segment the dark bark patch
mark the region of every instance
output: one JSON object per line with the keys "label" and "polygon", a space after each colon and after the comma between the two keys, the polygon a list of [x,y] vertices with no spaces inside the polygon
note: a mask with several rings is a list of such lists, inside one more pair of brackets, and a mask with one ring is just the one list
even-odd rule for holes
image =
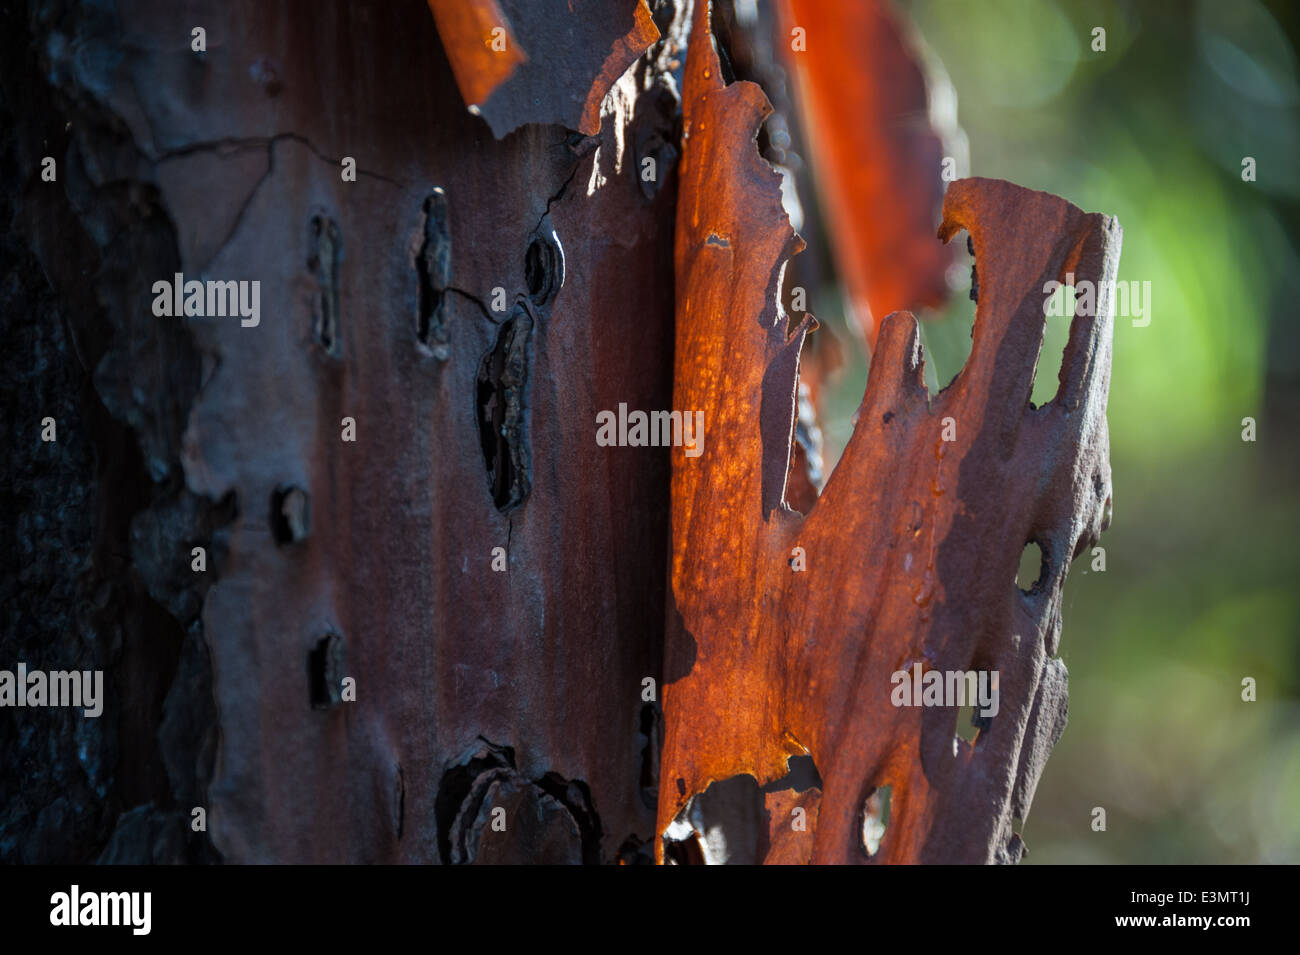
{"label": "dark bark patch", "polygon": [[531,456],[528,444],[528,388],[532,318],[524,309],[517,307],[513,316],[501,326],[493,349],[484,357],[478,373],[476,395],[476,415],[490,490],[495,506],[506,513],[523,503],[531,489]]}
{"label": "dark bark patch", "polygon": [[309,655],[309,666],[311,693],[311,704],[313,708],[323,710],[332,708],[342,703],[342,682],[345,676],[346,658],[346,644],[341,636],[331,633],[322,638]]}
{"label": "dark bark patch", "polygon": [[327,354],[337,358],[341,353],[339,299],[339,273],[342,255],[341,233],[336,221],[328,216],[316,215],[311,220],[310,254],[307,265],[319,284],[313,304],[313,339]]}
{"label": "dark bark patch", "polygon": [[446,193],[440,188],[435,188],[424,201],[423,241],[416,263],[418,278],[418,296],[417,337],[421,344],[430,349],[437,359],[446,360],[449,356],[450,333],[447,325],[446,306],[446,291],[450,281],[451,253]]}

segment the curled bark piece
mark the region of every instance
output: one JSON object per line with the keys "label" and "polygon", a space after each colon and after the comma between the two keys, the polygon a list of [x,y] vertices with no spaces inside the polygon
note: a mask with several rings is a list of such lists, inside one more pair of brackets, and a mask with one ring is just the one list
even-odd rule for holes
{"label": "curled bark piece", "polygon": [[[661,834],[711,782],[751,773],[762,786],[785,774],[789,756],[810,753],[823,781],[815,824],[772,843],[774,859],[807,858],[814,862],[1015,862],[1024,848],[1012,821],[1025,818],[1040,772],[1066,718],[1066,670],[1058,658],[1061,595],[1069,559],[1096,539],[1108,520],[1110,489],[1106,421],[1111,339],[1110,302],[1074,319],[1056,399],[1038,410],[1028,403],[1044,328],[1044,284],[1072,273],[1106,290],[1115,277],[1121,239],[1116,219],[1083,212],[1061,199],[994,180],[960,180],[947,191],[940,237],[948,241],[963,227],[972,235],[982,278],[971,358],[954,383],[931,401],[923,384],[917,324],[908,312],[893,313],[883,322],[854,435],[820,499],[805,518],[784,502],[800,348],[810,319],[789,333],[778,297],[785,258],[803,246],[782,213],[778,177],[758,156],[752,141],[768,105],[752,83],[723,85],[703,3],[695,14],[684,85],[684,148],[676,232],[677,336],[674,408],[703,411],[708,441],[703,457],[673,451],[671,585],[658,829]],[[1000,707],[970,743],[955,736],[955,709],[892,705],[892,674],[926,670],[998,672]],[[870,857],[863,841],[864,804],[886,786],[891,791],[888,829]],[[1022,548],[1032,540],[1044,549],[1044,574],[1027,593],[1014,585]]]}
{"label": "curled bark piece", "polygon": [[600,106],[615,83],[660,36],[645,0],[574,0],[562,5],[519,0],[428,0],[459,88],[467,106],[484,118],[498,139],[527,123],[558,124],[592,137],[600,130]]}
{"label": "curled bark piece", "polygon": [[511,29],[496,0],[426,0],[437,24],[438,33],[460,90],[468,106],[479,108],[497,87],[508,79],[518,65],[526,60],[527,56]]}
{"label": "curled bark piece", "polygon": [[[834,252],[858,322],[868,341],[874,343],[880,320],[894,310],[939,306],[947,296],[946,271],[953,258],[948,249],[932,241],[932,223],[943,197],[942,162],[947,147],[930,111],[930,81],[900,22],[885,0],[856,0],[850,3],[827,3],[816,0],[783,0],[778,6],[782,28],[779,46],[795,77],[822,202],[834,241]],[[802,29],[803,49],[796,49],[791,32]]]}

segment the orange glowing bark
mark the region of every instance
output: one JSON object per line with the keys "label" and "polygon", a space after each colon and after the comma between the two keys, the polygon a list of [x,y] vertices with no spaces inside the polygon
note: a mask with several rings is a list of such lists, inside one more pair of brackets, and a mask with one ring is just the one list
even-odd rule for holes
{"label": "orange glowing bark", "polygon": [[509,77],[519,63],[527,59],[507,20],[495,0],[427,0],[458,86],[468,106],[480,107],[497,87]]}
{"label": "orange glowing bark", "polygon": [[[1070,271],[1103,285],[1116,274],[1120,233],[1115,219],[1083,212],[1058,198],[994,180],[959,180],[946,194],[941,239],[969,230],[980,266],[981,288],[970,361],[949,389],[930,400],[922,380],[916,321],[904,311],[884,319],[853,437],[826,488],[807,517],[788,509],[784,499],[800,348],[812,319],[790,331],[779,301],[784,261],[803,247],[782,210],[778,178],[753,148],[754,133],[769,107],[753,83],[724,84],[709,37],[708,6],[696,8],[683,92],[684,142],[676,232],[677,315],[674,407],[704,411],[708,441],[700,459],[673,450],[671,568],[659,830],[663,832],[711,782],[750,773],[763,785],[785,775],[789,756],[811,754],[824,785],[797,800],[810,821],[802,833],[782,826],[793,797],[769,793],[770,861],[867,862],[861,834],[863,802],[880,786],[893,787],[891,825],[871,862],[1015,861],[1024,849],[1012,820],[1026,816],[1040,771],[1066,719],[1066,670],[1057,655],[1063,585],[1070,558],[1096,539],[1108,520],[1110,489],[1105,412],[1111,336],[1109,313],[1075,318],[1055,400],[1038,410],[1028,404],[1044,325],[1040,287]],[[955,710],[892,706],[891,674],[914,667],[944,671],[982,669],[1000,673],[1000,710],[970,744],[954,736]],[[1027,594],[1014,585],[1022,547],[1039,542],[1046,557],[1042,577]]]}
{"label": "orange glowing bark", "polygon": [[945,247],[933,241],[933,223],[943,196],[942,166],[944,144],[930,122],[928,85],[918,58],[894,14],[885,0],[858,0],[852,3],[825,3],[818,0],[784,0],[779,6],[783,31],[777,42],[794,74],[821,199],[834,240],[835,257],[857,320],[869,342],[874,342],[881,318],[896,310],[939,306],[945,297],[945,275],[952,258]]}

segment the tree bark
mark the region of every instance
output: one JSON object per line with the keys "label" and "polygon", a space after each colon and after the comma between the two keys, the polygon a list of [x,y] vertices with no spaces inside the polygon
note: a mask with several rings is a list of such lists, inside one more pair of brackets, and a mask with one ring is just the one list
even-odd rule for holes
{"label": "tree bark", "polygon": [[[1056,657],[1066,565],[1106,526],[1110,493],[1105,414],[1110,348],[1109,310],[1074,320],[1057,398],[1039,410],[1028,404],[1043,327],[1038,287],[1051,278],[1114,279],[1118,223],[1004,182],[967,179],[948,188],[939,238],[970,232],[981,290],[971,360],[953,385],[930,401],[921,380],[915,319],[903,311],[863,327],[879,341],[853,441],[819,498],[814,379],[797,416],[800,359],[815,319],[786,322],[784,268],[802,244],[783,211],[779,179],[754,145],[769,101],[754,82],[729,82],[704,2],[461,0],[260,3],[37,0],[0,9],[4,117],[0,310],[6,344],[0,387],[10,437],[1,509],[8,539],[0,665],[104,671],[104,712],[0,708],[0,862],[323,862],[1016,861],[1024,848],[1014,831],[1065,718],[1065,668]],[[837,218],[851,291],[875,308],[895,297],[929,299],[947,260],[940,242],[915,236],[936,182],[917,174],[888,230]],[[889,673],[910,666],[1000,671],[1002,709],[969,745],[954,739],[952,711],[891,708]],[[604,447],[594,436],[602,411],[703,413],[697,447]],[[159,283],[183,297],[187,282],[258,283],[257,315],[159,314]],[[847,103],[868,103],[841,45],[829,73],[792,68],[825,126],[840,83]],[[881,184],[852,181],[853,138],[827,152],[828,187],[847,203],[871,202]],[[885,786],[893,789],[890,829],[870,854],[861,833]],[[1024,544],[1041,544],[1046,569],[1028,593],[1012,584]],[[923,266],[881,281],[896,244]],[[743,831],[726,846],[707,816]],[[895,114],[877,101],[876,128],[893,129]]]}
{"label": "tree bark", "polygon": [[[646,858],[652,833],[657,707],[641,700],[643,679],[659,679],[666,556],[667,460],[663,452],[602,451],[590,439],[598,409],[665,407],[670,396],[673,91],[666,64],[676,47],[659,36],[644,4],[499,5],[524,61],[475,118],[467,112],[429,10],[419,3],[249,3],[190,6],[147,1],[95,7],[51,2],[7,14],[4,96],[17,135],[8,144],[8,205],[19,226],[5,261],[13,485],[5,516],[16,518],[21,568],[6,576],[6,657],[103,667],[111,687],[99,721],[0,713],[6,759],[0,853],[11,860],[444,861],[589,861]],[[173,277],[261,281],[261,323],[153,316],[151,283]],[[509,839],[485,823],[495,803],[509,810]],[[36,433],[43,416],[57,418],[59,442],[43,446]],[[43,155],[57,159],[57,182],[39,180]],[[208,551],[207,572],[190,571],[194,546]],[[643,155],[660,164],[653,181],[638,176]],[[207,832],[191,832],[192,809],[206,809]],[[193,28],[206,30],[206,52],[192,50]],[[355,703],[338,690],[342,678],[355,679]]]}
{"label": "tree bark", "polygon": [[[923,383],[916,320],[905,311],[884,318],[853,437],[825,489],[807,515],[790,509],[785,494],[795,422],[799,356],[814,320],[787,321],[779,291],[787,259],[804,248],[783,211],[779,179],[753,146],[756,129],[771,107],[753,83],[725,84],[704,4],[695,11],[683,90],[684,138],[676,244],[677,330],[674,407],[701,410],[708,425],[709,467],[674,448],[672,560],[659,832],[679,831],[669,857],[708,850],[709,819],[691,812],[712,785],[748,775],[763,789],[766,824],[738,825],[732,841],[759,841],[755,856],[781,862],[1016,862],[1024,849],[1015,825],[1027,815],[1039,774],[1066,721],[1066,670],[1058,655],[1064,580],[1070,559],[1093,544],[1110,519],[1110,475],[1105,414],[1111,350],[1110,304],[1074,318],[1055,399],[1040,409],[1029,402],[1044,331],[1043,291],[1052,280],[1113,288],[1121,242],[1117,220],[1079,210],[1063,200],[995,180],[959,180],[946,193],[939,239],[970,233],[980,281],[972,353],[958,379],[931,400]],[[901,706],[893,696],[893,673],[983,672],[999,675],[999,702],[971,744],[958,737],[953,707]],[[889,830],[874,849],[863,842],[873,795],[891,791]],[[1022,591],[1013,582],[1026,544],[1042,548],[1040,579]],[[815,786],[783,785],[792,757],[813,758]],[[718,825],[735,811],[724,801]]]}

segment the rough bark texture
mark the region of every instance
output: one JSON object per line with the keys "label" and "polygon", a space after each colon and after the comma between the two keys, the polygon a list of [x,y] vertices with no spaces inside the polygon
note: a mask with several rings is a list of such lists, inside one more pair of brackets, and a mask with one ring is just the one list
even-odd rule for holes
{"label": "rough bark texture", "polygon": [[[6,859],[349,861],[602,860],[643,855],[652,835],[656,712],[641,703],[641,679],[660,675],[668,464],[662,451],[596,448],[591,427],[597,409],[666,407],[670,384],[672,163],[676,101],[664,43],[637,60],[658,34],[643,3],[593,4],[545,18],[506,2],[533,73],[516,75],[558,92],[532,110],[516,91],[498,115],[495,95],[484,109],[503,137],[466,111],[428,9],[416,2],[174,4],[142,1],[100,5],[41,3],[6,17],[5,97],[18,134],[5,153],[15,237],[7,238],[5,308],[13,481],[4,482],[23,570],[6,573],[6,661],[106,668],[112,688],[99,722],[55,710],[0,713],[5,759],[0,851]],[[153,317],[151,282],[184,277],[261,280],[261,322]],[[482,824],[497,803],[515,820],[505,841]],[[591,70],[546,57],[577,43]],[[660,160],[654,183],[636,175],[643,148]],[[38,442],[42,416],[58,418],[59,443]],[[190,807],[207,807],[208,833],[191,834]],[[39,181],[41,156],[57,157],[58,182]],[[207,573],[190,572],[194,545],[209,548]],[[193,27],[206,29],[207,52],[191,50]],[[344,702],[338,681],[356,679],[356,702]],[[342,179],[342,157],[356,158],[356,182]],[[508,571],[492,571],[494,547],[505,548]],[[355,420],[355,442],[343,441],[344,417]]]}
{"label": "rough bark texture", "polygon": [[[709,429],[709,454],[695,461],[673,451],[671,599],[659,831],[664,833],[712,783],[747,774],[766,787],[787,774],[789,757],[811,755],[822,784],[798,797],[816,817],[803,833],[789,831],[790,794],[766,793],[772,861],[864,862],[863,804],[880,787],[892,787],[892,819],[874,862],[1016,861],[1024,848],[1012,825],[1026,816],[1040,772],[1066,716],[1066,671],[1058,656],[1062,588],[1070,559],[1096,539],[1109,518],[1110,486],[1105,413],[1111,348],[1109,302],[1073,322],[1055,399],[1040,409],[1028,402],[1044,328],[1043,283],[1070,273],[1106,288],[1118,264],[1120,232],[1115,219],[1083,213],[1063,200],[994,180],[959,180],[946,193],[940,239],[969,231],[980,272],[972,356],[956,381],[931,401],[922,380],[916,322],[908,312],[884,320],[853,438],[818,502],[806,517],[784,503],[800,350],[812,320],[788,330],[779,294],[785,260],[803,247],[782,211],[778,179],[754,149],[754,133],[769,107],[753,83],[725,83],[708,37],[707,8],[696,8],[683,90],[684,138],[676,241],[677,338],[674,407],[703,410]],[[970,744],[956,737],[954,709],[891,706],[891,675],[918,662],[926,670],[998,670],[1002,709]],[[1044,554],[1043,574],[1026,594],[1013,583],[1025,542],[1038,542]],[[797,569],[796,547],[806,555],[806,571]]]}
{"label": "rough bark texture", "polygon": [[[6,549],[0,665],[105,671],[105,710],[97,720],[68,709],[0,709],[0,862],[641,862],[664,850],[659,836],[681,817],[699,830],[712,811],[743,821],[753,843],[715,847],[737,861],[858,861],[862,804],[876,786],[894,785],[895,810],[880,861],[1012,861],[1022,849],[1012,834],[1065,717],[1065,669],[1055,657],[1067,560],[1101,531],[1110,498],[1105,417],[1110,321],[1075,319],[1056,400],[1028,408],[1046,278],[1113,279],[1120,234],[1114,221],[1005,183],[971,179],[949,188],[941,234],[972,233],[981,289],[971,361],[949,390],[927,402],[911,315],[885,320],[853,443],[819,500],[812,440],[794,466],[804,518],[788,508],[799,359],[812,318],[789,330],[779,301],[786,258],[802,246],[783,214],[778,180],[753,143],[768,102],[752,82],[725,83],[703,3],[696,7],[682,114],[677,91],[691,6],[667,0],[208,2],[34,0],[0,9],[4,138],[0,154],[0,315],[5,341],[0,386],[9,443],[0,505]],[[954,746],[952,712],[891,709],[888,674],[911,665],[1001,670],[1002,712],[971,746]],[[705,412],[704,454],[596,444],[596,413],[619,408]],[[155,316],[153,282],[185,280],[260,281],[260,319]],[[1027,595],[1012,584],[1022,545],[1041,542],[1047,570]],[[644,679],[665,687],[666,730]],[[795,545],[807,551],[807,573],[789,567]],[[57,442],[40,440],[44,417],[57,421]],[[784,824],[795,808],[806,812],[806,831]]]}

